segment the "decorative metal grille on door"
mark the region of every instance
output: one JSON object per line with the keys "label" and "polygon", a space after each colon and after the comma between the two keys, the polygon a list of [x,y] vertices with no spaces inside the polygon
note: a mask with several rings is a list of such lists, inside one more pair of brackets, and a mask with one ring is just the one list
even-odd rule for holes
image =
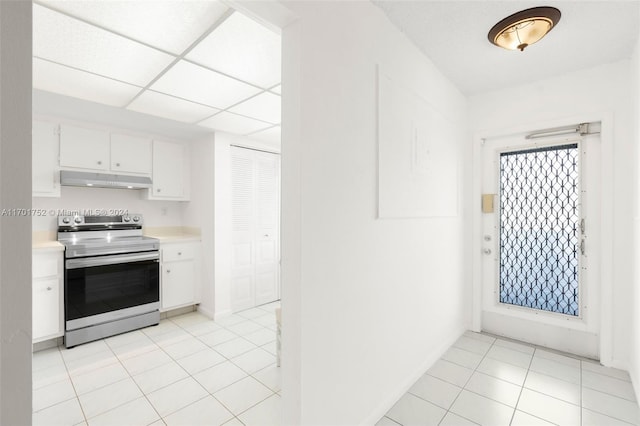
{"label": "decorative metal grille on door", "polygon": [[515,305],[576,316],[579,315],[579,296],[580,216],[579,153],[577,144],[572,144],[504,153],[500,154],[500,302]]}

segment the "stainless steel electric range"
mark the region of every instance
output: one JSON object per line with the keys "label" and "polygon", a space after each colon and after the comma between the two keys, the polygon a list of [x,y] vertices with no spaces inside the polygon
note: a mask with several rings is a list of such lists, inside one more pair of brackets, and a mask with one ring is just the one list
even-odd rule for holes
{"label": "stainless steel electric range", "polygon": [[142,235],[143,219],[141,215],[121,215],[117,216],[58,216],[58,241],[65,246],[64,291],[65,325],[65,346],[69,348],[76,345],[159,323],[159,240]]}

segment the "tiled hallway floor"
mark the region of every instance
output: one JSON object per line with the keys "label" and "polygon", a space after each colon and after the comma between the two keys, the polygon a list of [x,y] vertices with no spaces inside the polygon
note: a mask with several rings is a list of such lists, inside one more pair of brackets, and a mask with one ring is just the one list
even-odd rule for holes
{"label": "tiled hallway floor", "polygon": [[603,367],[595,362],[573,358],[530,346],[467,331],[424,376],[403,396],[377,425],[484,425],[489,426],[514,425],[584,425],[599,426],[640,425],[638,406],[628,374],[623,371]]}
{"label": "tiled hallway floor", "polygon": [[55,348],[35,353],[33,357],[33,425],[40,425],[234,425],[277,425],[280,421],[280,373],[276,363],[276,327],[274,310],[280,303],[273,303],[232,315],[215,322],[195,312],[162,320],[160,325],[81,345],[71,349]]}

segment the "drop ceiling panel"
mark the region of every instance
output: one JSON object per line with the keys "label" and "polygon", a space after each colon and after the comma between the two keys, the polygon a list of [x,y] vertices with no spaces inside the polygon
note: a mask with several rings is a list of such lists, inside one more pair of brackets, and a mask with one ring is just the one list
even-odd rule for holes
{"label": "drop ceiling panel", "polygon": [[152,85],[150,89],[221,109],[224,109],[259,92],[259,89],[186,61],[180,61]]}
{"label": "drop ceiling panel", "polygon": [[280,96],[268,92],[264,92],[229,109],[229,111],[275,124],[280,123],[281,119],[281,105]]}
{"label": "drop ceiling panel", "polygon": [[156,75],[173,61],[174,57],[125,38],[35,4],[33,10],[33,55],[39,57],[129,83],[143,86],[149,83]]}
{"label": "drop ceiling panel", "polygon": [[118,107],[124,106],[140,91],[138,87],[60,65],[39,59],[33,58],[33,87],[37,89],[95,102]]}
{"label": "drop ceiling panel", "polygon": [[280,82],[281,66],[281,40],[280,36],[249,18],[236,12],[226,19],[223,23],[188,54],[187,58],[229,75],[265,88],[270,87]]}
{"label": "drop ceiling panel", "polygon": [[217,21],[229,9],[218,1],[74,1],[47,1],[42,2],[56,9],[148,44],[176,54],[180,54]]}
{"label": "drop ceiling panel", "polygon": [[201,126],[217,130],[236,134],[245,135],[271,126],[271,124],[227,112],[222,112],[197,124]]}
{"label": "drop ceiling panel", "polygon": [[275,144],[280,144],[281,140],[281,126],[275,126],[249,135],[250,138],[258,140]]}
{"label": "drop ceiling panel", "polygon": [[220,111],[219,110],[159,93],[148,90],[144,92],[129,105],[127,109],[152,115],[183,122],[194,123],[202,120]]}

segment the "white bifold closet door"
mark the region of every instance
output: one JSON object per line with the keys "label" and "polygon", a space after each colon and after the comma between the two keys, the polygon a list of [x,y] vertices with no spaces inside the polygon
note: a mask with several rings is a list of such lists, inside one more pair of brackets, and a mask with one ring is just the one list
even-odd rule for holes
{"label": "white bifold closet door", "polygon": [[239,147],[231,147],[232,216],[231,305],[234,312],[271,302],[280,299],[280,228],[280,156],[276,154]]}

